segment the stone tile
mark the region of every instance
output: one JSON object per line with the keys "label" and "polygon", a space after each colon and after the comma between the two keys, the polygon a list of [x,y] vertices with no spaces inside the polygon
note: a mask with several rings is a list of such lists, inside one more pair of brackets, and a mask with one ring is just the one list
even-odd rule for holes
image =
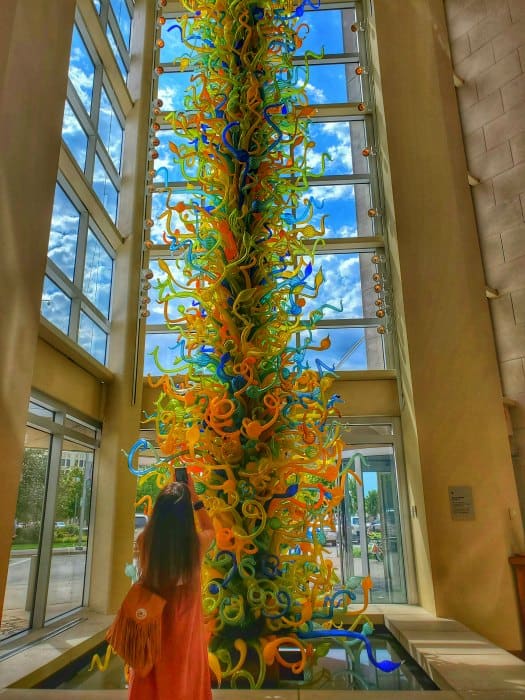
{"label": "stone tile", "polygon": [[525,663],[519,659],[502,650],[497,654],[482,654],[465,656],[461,658],[448,654],[433,658],[431,662],[433,674],[438,684],[445,683],[457,691],[464,690],[480,690],[498,692],[509,690],[520,690],[525,694]]}
{"label": "stone tile", "polygon": [[[522,73],[521,75],[502,87],[501,90],[505,112],[516,106],[520,105],[523,111],[525,103],[525,73]],[[516,54],[511,54],[509,55],[513,56]]]}
{"label": "stone tile", "polygon": [[125,700],[128,696],[128,690],[61,690],[57,691],[52,689],[5,689],[0,692],[1,700],[106,700]]}
{"label": "stone tile", "polygon": [[251,700],[253,697],[253,700],[298,700],[300,692],[296,689],[284,689],[246,690],[231,690],[221,689],[213,691],[213,700]]}
{"label": "stone tile", "polygon": [[516,164],[525,161],[525,129],[523,132],[515,136],[510,140],[510,144],[513,161]]}
{"label": "stone tile", "polygon": [[451,22],[458,14],[463,11],[476,0],[447,0],[445,4],[446,13],[448,21]]}
{"label": "stone tile", "polygon": [[495,201],[492,181],[488,181],[474,187],[473,187],[471,191],[477,215],[479,216],[487,210],[493,209],[496,203]]}
{"label": "stone tile", "polygon": [[[525,392],[523,393],[514,393],[509,397],[518,403],[516,406],[510,408],[510,412],[515,433],[517,430],[524,431],[522,437],[525,437]],[[525,455],[525,451],[522,455]]]}
{"label": "stone tile", "polygon": [[[522,75],[521,65],[518,51],[514,51],[503,58],[488,69],[477,75],[475,80],[477,88],[479,99],[483,98],[496,90],[505,86],[518,76]],[[503,98],[504,108],[507,108],[504,96]],[[509,108],[515,105],[511,104]]]}
{"label": "stone tile", "polygon": [[454,15],[453,21],[449,21],[449,34],[451,39],[455,39],[471,29],[483,19],[486,15],[486,6],[484,0],[474,0]]}
{"label": "stone tile", "polygon": [[525,162],[514,166],[505,172],[493,178],[494,193],[496,204],[511,200],[525,191]]}
{"label": "stone tile", "polygon": [[504,56],[514,50],[525,45],[525,23],[522,21],[513,24],[504,32],[493,39],[492,44],[494,51],[495,60],[497,61]]}
{"label": "stone tile", "polygon": [[495,63],[492,45],[493,44],[487,43],[464,59],[456,64],[455,68],[458,75],[465,81],[473,80],[478,74],[491,66]]}
{"label": "stone tile", "polygon": [[[487,149],[490,149],[506,140],[511,138],[524,130],[524,122],[523,109],[520,105],[494,118],[482,121],[484,128],[486,144]],[[480,115],[476,114],[473,122],[477,116],[479,122]],[[475,110],[477,105],[470,109]],[[476,128],[480,124],[476,124]],[[484,101],[477,104],[482,104]]]}
{"label": "stone tile", "polygon": [[[511,360],[522,359],[523,349],[525,346],[525,329],[522,325],[516,326],[509,328],[506,332],[499,334],[495,337],[498,358],[501,363]],[[518,392],[515,387],[514,391]]]}
{"label": "stone tile", "polygon": [[[299,692],[299,700],[372,700],[407,700],[421,700],[421,691],[375,691],[343,690],[321,689],[317,690],[301,689]],[[443,691],[439,693],[438,700],[458,700],[459,696],[455,691]],[[250,700],[251,694],[243,699]]]}
{"label": "stone tile", "polygon": [[525,3],[521,0],[507,0],[509,6],[512,22],[516,23],[525,20]]}
{"label": "stone tile", "polygon": [[488,9],[486,17],[469,31],[469,40],[472,53],[473,52],[502,33],[506,31],[507,27],[511,24],[511,16],[507,4],[500,3],[498,7],[499,12],[494,12],[493,8]]}
{"label": "stone tile", "polygon": [[484,181],[502,173],[512,168],[514,164],[509,143],[505,142],[475,158],[469,158],[469,172],[479,180]]}
{"label": "stone tile", "polygon": [[479,101],[477,88],[476,83],[473,81],[465,83],[462,87],[457,88],[456,93],[459,106],[461,112],[462,112],[478,102]]}
{"label": "stone tile", "polygon": [[475,157],[486,150],[484,132],[481,126],[479,129],[464,135],[465,150],[467,157]]}
{"label": "stone tile", "polygon": [[[500,118],[503,113],[503,103],[499,92],[495,92],[481,100],[469,108],[462,111],[461,118],[464,130],[467,133],[475,130],[482,126]],[[500,138],[497,142],[486,147],[490,148],[501,143],[504,139]]]}
{"label": "stone tile", "polygon": [[466,58],[471,52],[468,34],[466,33],[454,40],[450,44],[452,57],[454,65]]}
{"label": "stone tile", "polygon": [[506,397],[516,393],[521,393],[525,392],[525,372],[523,366],[523,362],[521,357],[500,363],[500,369],[503,392]]}
{"label": "stone tile", "polygon": [[[524,268],[523,288],[515,290],[510,293],[514,315],[516,325],[517,324],[525,324],[525,270]],[[523,354],[525,357],[525,348],[523,348]]]}
{"label": "stone tile", "polygon": [[496,337],[513,331],[515,327],[515,317],[509,293],[496,298],[490,300],[490,310]]}
{"label": "stone tile", "polygon": [[507,690],[496,691],[492,690],[491,691],[479,690],[464,690],[459,692],[459,697],[463,700],[514,700],[517,698],[524,698],[525,696],[522,690],[507,689]]}
{"label": "stone tile", "polygon": [[[501,236],[505,261],[509,262],[525,255],[525,223],[502,232]],[[523,278],[523,269],[522,274],[514,278],[514,283]],[[525,268],[525,261],[523,261],[523,265]]]}
{"label": "stone tile", "polygon": [[480,246],[482,254],[484,265],[487,268],[504,263],[503,247],[502,244],[500,234],[494,234],[492,235],[487,235],[479,238]]}
{"label": "stone tile", "polygon": [[481,215],[477,215],[478,230],[481,238],[499,233],[506,229],[519,225],[523,220],[521,204],[519,197],[514,199],[484,210]]}

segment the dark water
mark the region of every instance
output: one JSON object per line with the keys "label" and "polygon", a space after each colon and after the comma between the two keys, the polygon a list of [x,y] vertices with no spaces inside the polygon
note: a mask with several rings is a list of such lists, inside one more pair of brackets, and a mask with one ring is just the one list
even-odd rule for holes
{"label": "dark water", "polygon": [[[325,656],[319,659],[313,669],[306,669],[303,678],[294,677],[284,668],[280,676],[265,683],[265,688],[292,688],[378,690],[440,690],[388,631],[384,626],[376,626],[370,639],[377,661],[388,659],[402,662],[401,668],[391,673],[384,673],[377,670],[370,662],[361,643],[348,651],[334,644]],[[40,684],[39,688],[78,689],[92,690],[99,689],[121,689],[126,687],[125,683],[123,663],[119,657],[113,656],[106,671],[88,671],[92,656],[96,652],[103,658],[107,646],[103,644],[64,668]],[[228,687],[225,681],[221,688]],[[294,652],[289,650],[290,659]]]}

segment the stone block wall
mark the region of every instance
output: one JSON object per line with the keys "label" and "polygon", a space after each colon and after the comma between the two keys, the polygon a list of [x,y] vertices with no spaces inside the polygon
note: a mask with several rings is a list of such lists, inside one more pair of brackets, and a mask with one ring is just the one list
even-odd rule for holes
{"label": "stone block wall", "polygon": [[525,0],[444,0],[448,25],[452,59],[455,72],[465,83],[456,89],[463,130],[469,173],[481,182],[472,189],[487,285],[497,290],[500,295],[489,300],[499,361],[503,395],[507,400],[510,439],[523,512],[525,512]]}

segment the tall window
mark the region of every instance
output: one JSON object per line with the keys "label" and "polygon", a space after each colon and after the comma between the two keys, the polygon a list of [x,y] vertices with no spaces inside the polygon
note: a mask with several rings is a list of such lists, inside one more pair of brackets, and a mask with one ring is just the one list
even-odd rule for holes
{"label": "tall window", "polygon": [[[120,240],[117,226],[125,119],[125,103],[131,101],[125,85],[130,61],[129,53],[133,3],[122,0],[104,0],[83,7],[84,16],[77,10],[72,37],[67,91],[62,130],[63,144],[54,202],[48,253],[48,260],[42,298],[41,315],[102,364],[107,362],[111,309],[111,290],[115,252]],[[105,42],[112,50],[115,64],[104,63],[99,56],[105,53],[100,42]],[[96,11],[104,34],[90,33],[87,26],[93,26]]]}
{"label": "tall window", "polygon": [[[321,173],[322,154],[328,154],[323,174],[311,179],[309,189],[303,196],[314,201],[314,216],[310,223],[319,228],[326,227],[322,246],[318,246],[312,276],[322,267],[325,280],[316,299],[310,301],[303,309],[305,317],[315,308],[324,305],[324,316],[312,334],[311,348],[319,348],[321,340],[329,334],[331,347],[323,352],[307,351],[306,358],[313,367],[317,358],[337,371],[386,369],[393,365],[385,291],[388,270],[381,215],[381,194],[374,150],[374,108],[367,74],[368,53],[363,32],[355,31],[362,20],[361,2],[351,2],[323,5],[317,10],[304,13],[311,30],[303,36],[303,45],[294,59],[296,83],[305,85],[310,104],[317,108],[308,132],[316,147],[309,151],[308,159],[314,173]],[[151,142],[159,157],[149,165],[164,175],[155,181],[150,203],[152,226],[151,231],[150,267],[154,275],[152,282],[165,276],[159,269],[159,260],[166,260],[175,278],[184,279],[163,239],[163,220],[157,217],[166,209],[167,196],[172,202],[195,200],[199,193],[189,192],[178,165],[174,164],[168,141],[177,143],[177,136],[159,118],[160,128]],[[167,112],[185,109],[184,96],[191,77],[182,58],[186,50],[176,31],[168,31],[172,24],[168,21],[161,29],[160,60],[163,70],[157,81],[157,94]],[[152,302],[149,308],[144,373],[160,374],[153,357],[153,352],[162,368],[173,369],[172,337],[166,331],[162,307]],[[318,55],[306,66],[304,53],[308,51]]]}
{"label": "tall window", "polygon": [[34,627],[41,627],[46,623],[85,604],[87,600],[87,572],[94,457],[98,441],[99,426],[42,397],[36,397],[30,400],[24,453],[15,519],[12,532],[12,545],[0,633],[0,638]]}

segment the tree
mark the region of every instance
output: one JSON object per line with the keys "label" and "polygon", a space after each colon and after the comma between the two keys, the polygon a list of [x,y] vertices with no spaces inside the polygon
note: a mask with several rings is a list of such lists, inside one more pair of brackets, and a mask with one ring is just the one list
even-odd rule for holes
{"label": "tree", "polygon": [[42,514],[45,491],[48,462],[48,449],[26,448],[24,454],[21,478],[20,482],[16,512],[16,519],[18,522],[25,523],[33,522],[40,523]]}
{"label": "tree", "polygon": [[378,491],[374,489],[369,491],[365,498],[365,509],[368,517],[372,516],[375,517],[378,515],[379,507]]}
{"label": "tree", "polygon": [[62,467],[58,486],[55,516],[56,520],[61,521],[65,521],[80,517],[79,516],[83,489],[84,469],[78,466],[74,466],[69,468]]}

